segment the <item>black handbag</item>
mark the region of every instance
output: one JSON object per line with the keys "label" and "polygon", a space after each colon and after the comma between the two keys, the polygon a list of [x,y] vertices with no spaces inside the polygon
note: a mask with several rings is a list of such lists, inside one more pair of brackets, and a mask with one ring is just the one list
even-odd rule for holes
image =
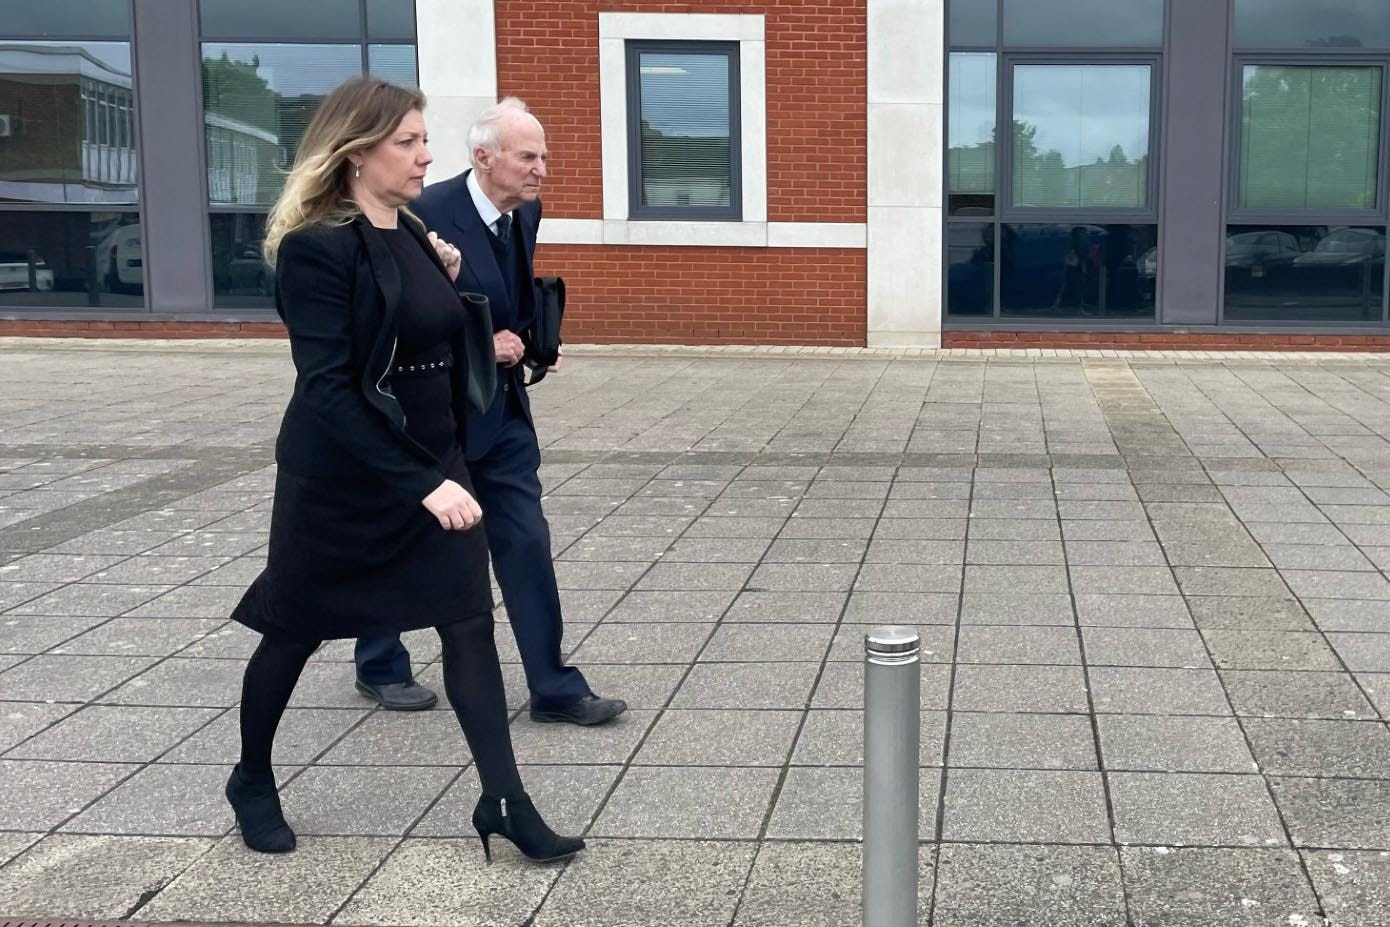
{"label": "black handbag", "polygon": [[456,358],[463,361],[466,371],[464,381],[460,384],[468,412],[477,415],[485,414],[491,406],[497,389],[497,363],[494,350],[493,327],[489,299],[484,295],[468,292],[460,292],[460,300],[464,313],[465,322],[453,339],[453,350]]}
{"label": "black handbag", "polygon": [[562,343],[560,334],[565,305],[565,285],[562,277],[538,277],[533,280],[535,313],[533,323],[522,336],[525,349],[522,360],[531,372],[525,385],[529,387],[541,381],[547,373],[549,368],[558,362]]}

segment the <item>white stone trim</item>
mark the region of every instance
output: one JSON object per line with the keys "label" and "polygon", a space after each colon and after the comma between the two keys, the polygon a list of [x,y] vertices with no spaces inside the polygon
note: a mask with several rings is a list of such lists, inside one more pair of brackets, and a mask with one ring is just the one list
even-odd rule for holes
{"label": "white stone trim", "polygon": [[862,223],[767,223],[755,222],[733,223],[709,222],[629,221],[610,222],[594,219],[544,218],[541,224],[539,240],[542,244],[664,246],[698,246],[863,249],[867,247],[867,226]]}
{"label": "white stone trim", "polygon": [[420,85],[428,98],[426,116],[434,162],[429,169],[428,182],[447,179],[468,168],[470,160],[466,137],[468,127],[483,110],[497,101],[496,31],[493,0],[416,0],[417,44]]}
{"label": "white stone trim", "polygon": [[[766,245],[767,193],[766,150],[766,52],[764,34],[765,17],[760,14],[693,14],[599,13],[600,97],[604,244],[692,244]],[[740,42],[740,98],[742,223],[629,220],[627,125],[627,86],[625,41],[644,40],[733,41]]]}

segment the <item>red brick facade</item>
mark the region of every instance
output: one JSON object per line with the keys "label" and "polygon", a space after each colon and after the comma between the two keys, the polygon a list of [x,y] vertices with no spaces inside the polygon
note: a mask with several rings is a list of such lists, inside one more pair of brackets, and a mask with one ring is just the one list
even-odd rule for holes
{"label": "red brick facade", "polygon": [[[766,46],[768,220],[774,222],[864,222],[866,218],[866,5],[864,0],[752,0],[729,2],[598,2],[594,0],[496,0],[498,91],[523,98],[546,126],[553,166],[544,193],[546,217],[596,219],[603,216],[599,80],[598,22],[599,12],[763,14]],[[542,246],[538,251],[539,271],[565,275],[569,302],[565,336],[574,341],[863,345],[866,337],[866,262],[863,250],[682,247]]]}

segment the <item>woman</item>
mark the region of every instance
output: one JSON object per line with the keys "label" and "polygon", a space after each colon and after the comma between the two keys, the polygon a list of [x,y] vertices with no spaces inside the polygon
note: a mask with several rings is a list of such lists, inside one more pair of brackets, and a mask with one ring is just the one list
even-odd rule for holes
{"label": "woman", "polygon": [[501,833],[533,860],[559,859],[583,849],[583,840],[555,835],[543,822],[522,787],[511,746],[503,683],[493,636],[487,548],[461,449],[465,410],[489,400],[494,369],[489,339],[481,362],[468,366],[467,315],[486,306],[468,306],[452,288],[461,261],[457,250],[424,231],[402,207],[420,195],[429,163],[421,93],[375,79],[353,79],[331,92],[315,114],[267,227],[265,254],[277,271],[277,308],[288,329],[297,378],[277,441],[277,475],[267,567],[246,592],[232,617],[264,635],[246,668],[241,709],[242,753],[225,789],[248,847],[261,852],[289,852],[296,840],[282,813],[270,764],[274,733],[305,663],[322,640],[436,627],[442,640],[445,687],[473,755],[484,792],[472,817],[490,862],[489,836]]}

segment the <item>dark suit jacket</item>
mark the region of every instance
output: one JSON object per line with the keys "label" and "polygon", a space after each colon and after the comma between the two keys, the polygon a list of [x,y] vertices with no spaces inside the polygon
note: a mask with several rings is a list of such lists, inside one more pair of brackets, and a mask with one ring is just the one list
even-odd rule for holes
{"label": "dark suit jacket", "polygon": [[[492,235],[478,213],[465,183],[469,170],[454,177],[430,186],[410,207],[429,229],[456,246],[462,254],[462,267],[454,285],[461,292],[481,293],[489,298],[495,332],[506,330],[521,335],[533,324],[535,294],[531,283],[534,251],[542,209],[539,201],[522,205],[513,212],[515,240],[522,249],[526,271],[515,303],[511,298],[504,274],[510,271],[500,267],[490,242]],[[524,414],[530,420],[530,408],[523,381],[523,365],[517,364],[510,368],[498,367],[497,391],[487,414],[469,419],[467,451],[470,458],[482,457],[492,445],[502,425],[509,394],[515,395]]]}
{"label": "dark suit jacket", "polygon": [[[404,415],[390,387],[390,373],[395,354],[401,286],[399,268],[381,234],[363,217],[344,225],[307,227],[286,235],[279,246],[276,268],[276,309],[287,327],[297,378],[277,441],[276,458],[280,468],[292,474],[338,479],[378,479],[416,506],[445,480],[440,461],[406,433]],[[462,416],[467,408],[463,387],[466,370],[456,369],[466,354],[455,345],[455,413]],[[434,251],[416,223],[401,219],[433,257]]]}

